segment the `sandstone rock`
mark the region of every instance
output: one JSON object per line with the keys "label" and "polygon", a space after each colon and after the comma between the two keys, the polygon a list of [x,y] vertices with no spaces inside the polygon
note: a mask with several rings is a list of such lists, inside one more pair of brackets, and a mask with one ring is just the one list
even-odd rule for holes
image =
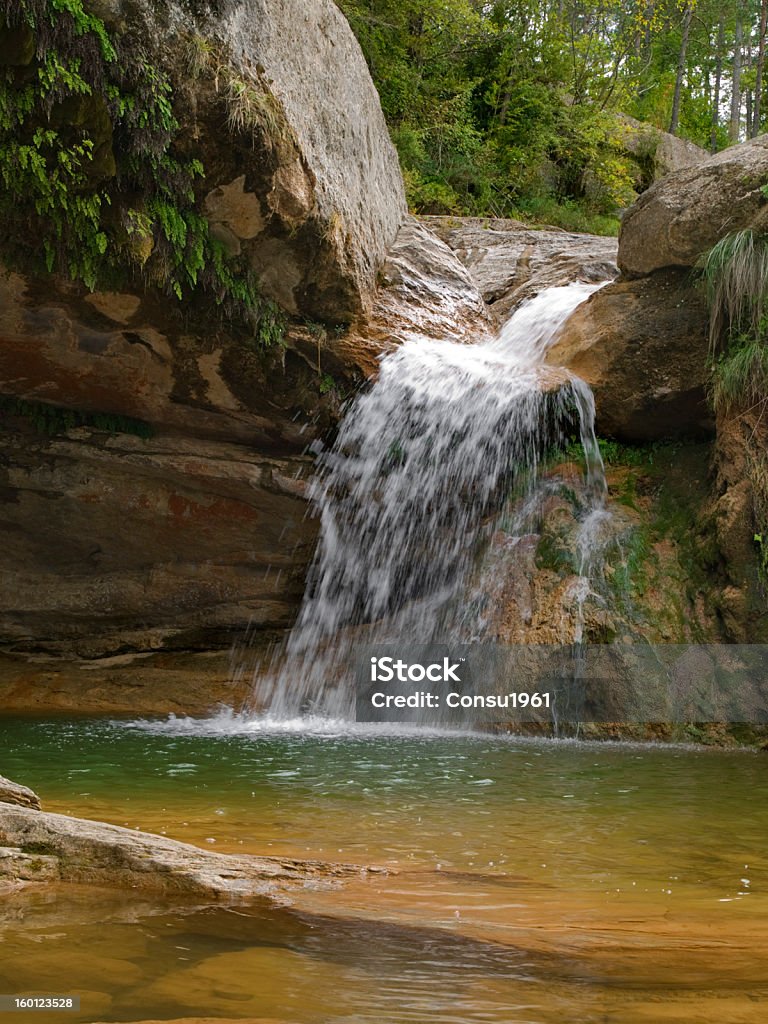
{"label": "sandstone rock", "polygon": [[348,376],[351,367],[368,377],[376,376],[381,355],[393,349],[407,338],[425,338],[476,343],[488,335],[493,325],[486,306],[472,277],[448,245],[415,218],[407,217],[379,273],[380,288],[370,313],[359,320],[346,332],[323,331],[322,336],[300,336],[298,331],[292,332],[292,344],[312,365],[320,359],[330,372]]}
{"label": "sandstone rock", "polygon": [[[196,152],[202,156],[207,171],[205,208],[217,235],[234,252],[243,251],[262,275],[262,285],[289,311],[334,322],[348,321],[372,304],[378,271],[406,213],[404,190],[397,158],[363,54],[346,20],[331,0],[226,0],[211,7],[172,0],[120,0],[103,13],[111,25],[141,37],[155,60],[177,83],[175,102],[180,123],[194,126]],[[229,116],[231,139],[222,139],[222,124]],[[194,53],[194,73],[190,73],[190,53]]]}
{"label": "sandstone rock", "polygon": [[421,220],[442,238],[466,267],[497,321],[503,321],[515,307],[545,288],[564,285],[576,280],[589,282],[609,279],[616,274],[616,239],[554,230],[533,230],[516,221],[473,218],[425,217]]}
{"label": "sandstone rock", "polygon": [[38,796],[31,789],[0,776],[0,803],[12,804],[40,810],[40,801]]}
{"label": "sandstone rock", "polygon": [[592,386],[595,396],[598,433],[634,442],[713,432],[714,424],[705,399],[707,375],[707,308],[701,293],[691,288],[686,273],[671,270],[635,281],[620,280],[599,290],[571,316],[546,359],[551,365],[567,367]]}
{"label": "sandstone rock", "polygon": [[[138,647],[163,643],[163,630],[151,630],[106,637],[96,635],[76,644],[59,642],[53,645],[57,653],[44,654],[33,652],[0,653],[0,706],[6,712],[41,714],[60,712],[109,715],[183,715],[202,716],[221,706],[240,708],[250,693],[250,680],[233,671],[233,659],[230,649],[193,651],[141,650],[137,652],[99,657],[74,657],[72,646],[98,650],[100,646],[134,643]],[[212,639],[209,634],[207,643],[220,643],[220,635]]]}
{"label": "sandstone rock", "polygon": [[768,136],[764,135],[716,154],[703,163],[671,174],[646,191],[624,217],[621,229],[618,260],[621,271],[626,277],[638,277],[666,267],[690,267],[726,233],[752,226],[765,226],[768,201],[760,189],[768,182]]}
{"label": "sandstone rock", "polygon": [[0,520],[6,540],[0,586],[3,607],[2,642],[17,652],[41,652],[91,659],[132,651],[229,646],[233,636],[243,635],[249,623],[271,629],[289,624],[304,588],[304,571],[312,552],[316,526],[306,515],[306,503],[299,486],[311,465],[307,458],[276,459],[254,454],[244,447],[166,437],[145,440],[125,434],[109,438],[80,428],[54,440],[2,433],[0,484]]}
{"label": "sandstone rock", "polygon": [[274,896],[308,884],[325,885],[359,873],[361,868],[349,865],[330,865],[322,862],[216,854],[179,842],[122,827],[24,808],[0,804],[0,846],[20,851],[25,857],[15,859],[22,871],[28,855],[49,858],[58,862],[58,876],[62,881],[125,888],[157,893],[201,896],[213,899],[235,899],[263,895]]}

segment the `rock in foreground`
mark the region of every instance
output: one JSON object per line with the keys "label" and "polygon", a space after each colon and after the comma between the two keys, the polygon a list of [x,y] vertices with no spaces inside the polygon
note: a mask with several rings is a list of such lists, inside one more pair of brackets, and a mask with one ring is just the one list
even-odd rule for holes
{"label": "rock in foreground", "polygon": [[358,867],[319,862],[216,854],[173,840],[113,825],[55,814],[0,802],[0,879],[11,880],[59,881],[138,889],[162,894],[187,895],[217,899],[275,896],[288,889],[323,883],[360,872]]}
{"label": "rock in foreground", "polygon": [[40,810],[41,805],[39,797],[30,789],[22,785],[16,783],[0,775],[0,804],[7,804],[20,806]]}

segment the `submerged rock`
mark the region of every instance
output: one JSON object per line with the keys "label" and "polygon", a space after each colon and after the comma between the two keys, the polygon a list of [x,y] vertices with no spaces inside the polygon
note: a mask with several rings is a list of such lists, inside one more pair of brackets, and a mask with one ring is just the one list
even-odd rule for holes
{"label": "submerged rock", "polygon": [[361,872],[359,867],[311,861],[216,854],[174,840],[113,825],[0,803],[0,876],[6,879],[74,882],[176,895],[189,895],[218,899],[275,896],[292,888],[315,884],[321,885]]}

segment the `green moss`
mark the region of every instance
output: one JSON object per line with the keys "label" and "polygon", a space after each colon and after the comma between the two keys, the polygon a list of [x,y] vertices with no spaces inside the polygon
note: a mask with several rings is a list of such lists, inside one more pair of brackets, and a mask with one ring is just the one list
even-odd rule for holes
{"label": "green moss", "polygon": [[211,236],[207,220],[197,210],[196,189],[206,175],[200,160],[181,157],[176,145],[181,129],[174,115],[172,85],[136,42],[111,37],[102,21],[84,10],[82,0],[0,0],[0,41],[10,33],[31,32],[35,41],[35,58],[26,66],[0,65],[0,212],[4,225],[3,259],[21,270],[62,274],[91,288],[136,285],[156,287],[179,303],[206,293],[225,314],[248,322],[262,347],[273,343],[282,333],[282,316],[276,307],[262,298],[256,277],[242,260],[229,257],[220,243]]}
{"label": "green moss", "polygon": [[643,524],[634,529],[623,547],[623,558],[613,571],[611,581],[620,606],[625,610],[631,605],[632,601],[645,593],[648,583],[648,570],[652,552],[652,543],[648,526]]}
{"label": "green moss", "polygon": [[53,844],[42,842],[30,842],[21,845],[20,850],[25,854],[38,855],[57,856],[58,852]]}
{"label": "green moss", "polygon": [[25,400],[9,396],[0,396],[0,428],[4,425],[8,417],[16,417],[23,420],[38,433],[48,436],[53,436],[74,428],[83,427],[111,434],[125,433],[147,439],[153,435],[152,427],[144,421],[107,413],[95,413],[64,408],[46,403]]}

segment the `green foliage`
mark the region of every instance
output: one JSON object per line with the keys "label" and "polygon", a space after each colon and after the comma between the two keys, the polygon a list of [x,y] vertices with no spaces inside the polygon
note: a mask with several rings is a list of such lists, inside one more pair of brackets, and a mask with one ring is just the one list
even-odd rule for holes
{"label": "green foliage", "polygon": [[702,269],[710,307],[710,348],[713,356],[709,393],[715,412],[722,416],[741,416],[751,425],[746,440],[747,474],[751,487],[758,571],[764,587],[768,587],[768,465],[763,448],[764,429],[761,424],[768,408],[768,237],[746,230],[727,235],[706,255]]}
{"label": "green foliage", "polygon": [[[653,465],[655,455],[661,451],[675,447],[669,443],[655,442],[639,446],[626,445],[612,439],[598,438],[597,443],[601,458],[606,466],[624,466],[637,467]],[[556,457],[563,458],[573,461],[581,461],[584,456],[581,442],[576,438],[572,438],[563,450],[557,452]]]}
{"label": "green foliage", "polygon": [[196,209],[196,184],[205,177],[200,160],[179,157],[175,144],[180,129],[173,112],[172,84],[150,61],[135,40],[112,39],[101,20],[86,11],[81,0],[0,0],[0,27],[30,30],[35,41],[35,53],[28,67],[0,66],[0,207],[5,229],[4,259],[25,269],[61,273],[91,289],[130,281],[152,284],[181,303],[202,292],[210,294],[226,316],[237,316],[252,325],[259,344],[270,344],[282,337],[281,317],[277,308],[262,299],[254,275],[225,253]]}
{"label": "green foliage", "polygon": [[648,568],[652,546],[650,532],[647,526],[642,525],[633,529],[623,548],[623,558],[615,568],[611,582],[622,606],[626,609],[634,596],[642,596],[648,586]]}
{"label": "green foliage", "polygon": [[[630,205],[649,182],[639,158],[628,151],[619,111],[668,129],[679,58],[685,4],[680,0],[663,0],[654,4],[628,4],[613,0],[568,0],[555,4],[539,0],[495,0],[484,5],[465,0],[340,0],[366,55],[403,168],[409,203],[416,212],[526,217],[577,230],[615,234],[618,211]],[[682,133],[708,146],[712,129],[712,37],[705,20],[716,23],[719,13],[713,9],[693,21],[679,120]],[[727,137],[717,125],[714,132],[725,144]],[[715,0],[693,0],[701,8]]]}
{"label": "green foliage", "polygon": [[122,433],[131,434],[145,439],[153,436],[152,427],[147,423],[138,419],[103,413],[92,413],[80,410],[74,410],[40,402],[29,401],[9,396],[0,396],[0,423],[9,416],[23,419],[38,433],[48,436],[53,436],[78,427],[85,427],[98,431],[113,434]]}
{"label": "green foliage", "polygon": [[522,200],[510,211],[512,216],[537,224],[555,226],[571,232],[583,232],[614,237],[618,235],[620,224],[620,218],[596,212],[583,203],[572,200],[558,200],[552,197],[535,197],[527,200]]}
{"label": "green foliage", "polygon": [[741,338],[739,342],[732,342],[731,346],[713,365],[710,386],[711,401],[716,412],[724,414],[736,411],[762,411],[768,402],[768,346],[762,336],[758,339]]}
{"label": "green foliage", "polygon": [[[653,4],[616,0],[493,0],[483,4],[470,0],[339,0],[366,55],[405,175],[409,203],[416,212],[531,217],[574,229],[615,233],[617,211],[626,208],[651,181],[656,169],[617,114],[623,112],[668,132],[677,95],[677,133],[705,147],[719,150],[731,142],[724,111],[733,88],[733,60],[737,20],[744,32],[741,72],[744,96],[739,111],[738,140],[746,136],[745,115],[757,89],[754,59],[758,52],[759,0],[654,0]],[[765,125],[768,103],[762,102],[761,119]]]}
{"label": "green foliage", "polygon": [[768,237],[748,229],[727,234],[706,254],[701,264],[702,279],[706,288],[710,314],[710,350],[712,357],[712,368],[709,391],[712,404],[717,413],[763,412],[768,401]]}
{"label": "green foliage", "polygon": [[324,395],[330,393],[337,388],[336,382],[330,374],[325,374],[320,378],[319,385],[319,394]]}

